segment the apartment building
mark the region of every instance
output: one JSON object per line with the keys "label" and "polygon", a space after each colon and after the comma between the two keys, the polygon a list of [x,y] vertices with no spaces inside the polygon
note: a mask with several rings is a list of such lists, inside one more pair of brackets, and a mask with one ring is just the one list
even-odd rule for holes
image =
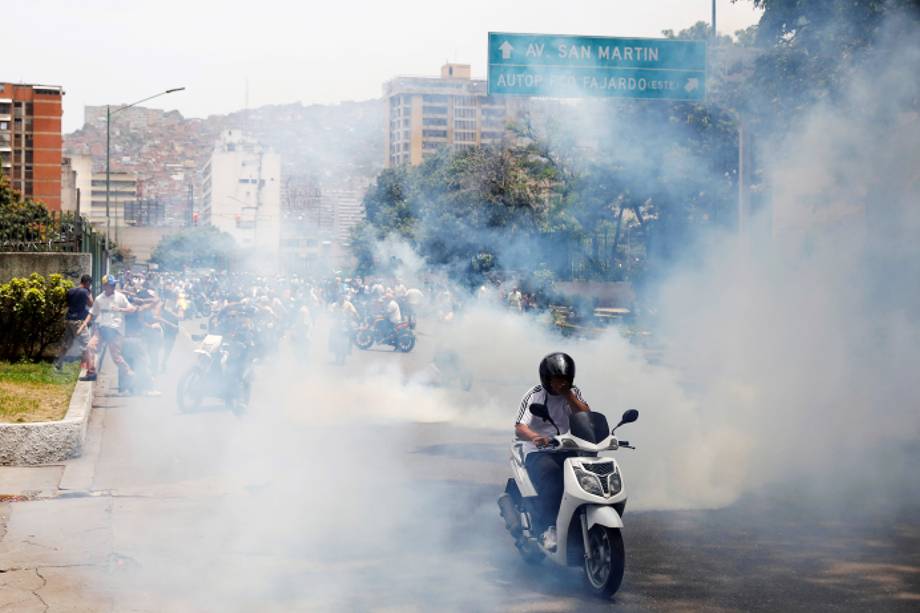
{"label": "apartment building", "polygon": [[63,88],[58,86],[0,83],[0,172],[23,196],[43,201],[49,210],[61,210],[62,146],[62,106]]}
{"label": "apartment building", "polygon": [[387,167],[409,164],[417,165],[444,147],[457,148],[501,144],[507,124],[516,114],[520,102],[511,97],[487,95],[487,81],[471,79],[470,66],[465,64],[446,64],[442,67],[440,78],[426,77],[397,77],[384,84],[387,125],[385,141]]}
{"label": "apartment building", "polygon": [[365,219],[363,197],[366,187],[363,181],[349,183],[331,188],[305,182],[288,181],[283,190],[282,201],[282,215],[281,244],[282,254],[298,259],[315,259],[320,255],[347,253],[352,228]]}
{"label": "apartment building", "polygon": [[92,172],[91,191],[88,204],[85,193],[81,192],[81,214],[100,230],[104,232],[107,224],[107,218],[113,236],[117,225],[124,225],[124,213],[126,205],[135,203],[140,195],[140,188],[137,174],[132,172],[112,171],[109,176],[109,204],[107,217],[106,198],[106,172]]}
{"label": "apartment building", "polygon": [[78,198],[81,215],[87,215],[91,204],[92,191],[91,187],[92,177],[92,157],[84,155],[69,155],[63,157],[61,169],[62,192],[61,201],[61,211],[76,212],[78,208]]}
{"label": "apartment building", "polygon": [[212,225],[230,234],[244,247],[257,247],[275,253],[279,250],[281,219],[281,155],[263,148],[257,141],[247,137],[238,129],[222,130],[209,159],[201,171],[201,189],[202,197],[201,222]]}

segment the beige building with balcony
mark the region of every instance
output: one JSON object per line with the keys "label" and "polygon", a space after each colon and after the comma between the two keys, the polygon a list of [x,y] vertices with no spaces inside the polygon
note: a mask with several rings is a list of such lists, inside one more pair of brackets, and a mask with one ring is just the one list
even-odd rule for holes
{"label": "beige building with balcony", "polygon": [[[111,231],[114,237],[117,225],[124,225],[124,207],[126,203],[134,203],[138,198],[138,178],[136,173],[130,172],[112,171],[109,177],[109,215]],[[85,192],[81,188],[81,214],[85,217],[95,226],[104,232],[106,227],[106,172],[93,172],[91,182],[91,193],[88,205]],[[79,170],[76,182],[80,183]]]}
{"label": "beige building with balcony", "polygon": [[397,77],[384,84],[387,124],[385,135],[386,166],[417,165],[444,147],[457,148],[499,144],[503,141],[507,124],[515,117],[520,100],[505,96],[488,96],[486,80],[472,80],[470,66],[465,64],[444,64],[440,78],[428,77]]}

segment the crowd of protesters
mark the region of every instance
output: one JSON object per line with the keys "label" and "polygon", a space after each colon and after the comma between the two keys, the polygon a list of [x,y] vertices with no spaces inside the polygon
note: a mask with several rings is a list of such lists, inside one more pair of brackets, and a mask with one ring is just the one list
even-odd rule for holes
{"label": "crowd of protesters", "polygon": [[[106,350],[118,368],[118,389],[121,394],[157,395],[156,378],[168,369],[183,318],[207,318],[210,332],[226,334],[235,321],[234,316],[243,308],[264,322],[262,345],[277,345],[284,335],[300,348],[309,345],[319,320],[330,319],[339,341],[361,325],[381,325],[393,328],[401,322],[414,322],[419,315],[440,322],[451,322],[465,301],[447,284],[430,278],[411,285],[397,276],[349,277],[340,274],[319,280],[296,275],[265,276],[211,271],[184,274],[150,272],[143,274],[126,271],[118,275],[106,275],[100,280],[101,290],[94,295],[91,277],[84,275],[79,286],[68,291],[64,350],[55,365],[79,355],[85,369],[84,380],[95,380],[100,359]],[[513,311],[524,313],[540,308],[536,295],[523,292],[517,285],[488,283],[475,292],[477,299],[497,300]],[[336,340],[330,335],[330,351]]]}
{"label": "crowd of protesters", "polygon": [[286,331],[295,342],[308,343],[317,320],[330,315],[355,327],[379,317],[393,325],[416,316],[416,312],[427,305],[426,294],[434,293],[437,316],[450,319],[455,308],[453,297],[447,289],[408,287],[398,279],[329,277],[323,280],[314,280],[294,275],[269,277],[247,274],[230,274],[211,271],[195,274],[155,273],[137,274],[127,271],[119,275],[106,275],[100,280],[101,290],[94,295],[92,278],[85,274],[79,286],[68,291],[65,339],[62,353],[55,363],[58,368],[64,360],[79,356],[85,369],[84,380],[95,380],[102,355],[107,351],[118,368],[119,393],[157,395],[156,378],[168,368],[182,319],[195,317],[208,318],[209,332],[226,333],[239,309],[250,309],[259,317],[269,321],[265,328],[278,331],[268,343],[277,343]]}

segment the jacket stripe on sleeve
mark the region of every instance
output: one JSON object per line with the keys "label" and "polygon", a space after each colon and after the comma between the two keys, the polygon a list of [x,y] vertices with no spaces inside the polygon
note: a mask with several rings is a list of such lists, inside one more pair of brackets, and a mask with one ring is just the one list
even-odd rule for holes
{"label": "jacket stripe on sleeve", "polygon": [[522,400],[519,413],[517,419],[515,423],[520,423],[530,403],[532,396],[542,390],[542,385],[537,385],[526,394],[525,395]]}

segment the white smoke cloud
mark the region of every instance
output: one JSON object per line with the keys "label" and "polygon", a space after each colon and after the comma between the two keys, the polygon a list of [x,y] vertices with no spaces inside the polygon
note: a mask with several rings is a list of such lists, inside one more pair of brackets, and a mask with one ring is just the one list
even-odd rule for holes
{"label": "white smoke cloud", "polygon": [[[640,421],[617,431],[639,449],[615,454],[623,466],[632,509],[706,508],[730,504],[741,496],[786,479],[825,483],[829,491],[884,474],[876,449],[917,439],[919,418],[913,374],[920,360],[918,214],[920,125],[915,104],[920,61],[917,44],[903,44],[896,69],[857,74],[843,99],[814,109],[787,141],[762,145],[772,191],[769,210],[751,224],[769,230],[741,238],[726,232],[707,237],[705,252],[661,281],[654,333],[662,352],[655,362],[615,330],[593,341],[560,339],[543,320],[521,316],[491,302],[471,302],[451,324],[422,323],[413,366],[392,355],[362,356],[365,368],[345,370],[329,364],[324,335],[318,331],[308,360],[280,358],[260,368],[254,410],[229,431],[217,480],[223,493],[173,517],[166,503],[163,517],[130,547],[140,565],[135,580],[178,606],[226,610],[261,608],[367,608],[373,594],[389,595],[375,606],[407,607],[418,601],[451,609],[484,609],[497,603],[495,582],[475,575],[455,553],[464,538],[487,559],[514,558],[510,542],[485,543],[477,522],[499,522],[493,503],[506,469],[499,462],[481,461],[482,476],[430,475],[417,449],[431,443],[416,433],[417,423],[446,422],[449,428],[480,428],[490,443],[511,440],[519,399],[537,380],[537,362],[551,350],[569,351],[578,363],[577,383],[590,403],[614,424],[624,409],[638,408]],[[418,371],[442,347],[456,352],[475,380],[471,392],[425,385]],[[406,245],[391,242],[378,246],[383,260],[401,260],[397,274],[410,286],[429,275],[422,260]],[[432,480],[451,481],[450,486],[433,487]]]}

